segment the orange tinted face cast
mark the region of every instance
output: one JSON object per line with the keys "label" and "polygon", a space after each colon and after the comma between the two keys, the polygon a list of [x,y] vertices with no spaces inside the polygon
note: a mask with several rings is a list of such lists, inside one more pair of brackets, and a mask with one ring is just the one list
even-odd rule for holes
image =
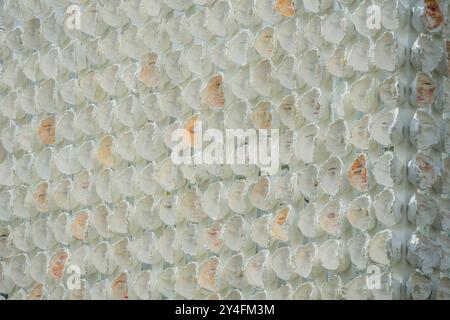
{"label": "orange tinted face cast", "polygon": [[32,288],[30,292],[29,299],[30,300],[41,300],[43,293],[43,284],[37,283]]}
{"label": "orange tinted face cast", "polygon": [[283,208],[278,211],[278,212],[275,220],[277,225],[283,225],[285,223],[289,213],[289,208]]}
{"label": "orange tinted face cast", "polygon": [[144,83],[147,87],[152,88],[156,87],[159,85],[160,81],[160,74],[158,69],[156,66],[157,55],[155,54],[150,54],[149,58],[145,64],[141,69],[139,73],[139,80]]}
{"label": "orange tinted face cast", "polygon": [[198,120],[199,116],[197,115],[195,115],[188,120],[185,125],[184,128],[187,132],[187,135],[183,140],[186,144],[190,146],[194,146],[194,141],[195,133],[197,129]]}
{"label": "orange tinted face cast", "polygon": [[38,135],[41,140],[43,143],[51,145],[55,143],[55,117],[49,117],[43,120],[38,128]]}
{"label": "orange tinted face cast", "polygon": [[51,258],[49,265],[51,267],[49,268],[50,274],[53,279],[57,281],[61,280],[63,276],[63,274],[68,257],[68,252],[62,250],[58,252]]}
{"label": "orange tinted face cast", "polygon": [[128,292],[127,275],[124,271],[115,279],[111,285],[112,293],[115,298],[124,299],[128,299]]}
{"label": "orange tinted face cast", "polygon": [[78,214],[74,220],[71,226],[71,233],[73,238],[77,240],[81,240],[81,241],[86,239],[86,230],[87,226],[88,214],[85,212],[81,212],[83,213]]}
{"label": "orange tinted face cast", "polygon": [[435,83],[433,79],[427,75],[422,73],[421,73],[417,76],[416,85],[416,100],[419,107],[422,107],[430,104],[434,101],[435,97],[436,84]]}
{"label": "orange tinted face cast", "polygon": [[113,159],[112,148],[113,140],[112,136],[105,136],[101,141],[99,147],[97,151],[97,157],[100,163],[102,163],[104,166],[111,167],[113,166]]}
{"label": "orange tinted face cast", "polygon": [[437,0],[425,0],[425,8],[426,6],[425,19],[424,24],[428,31],[434,31],[438,29],[444,24],[445,20],[441,9]]}
{"label": "orange tinted face cast", "polygon": [[272,235],[277,239],[282,241],[286,241],[288,240],[288,236],[284,228],[286,221],[289,215],[289,210],[288,206],[278,210],[278,211],[275,217],[274,223],[272,227]]}
{"label": "orange tinted face cast", "polygon": [[276,3],[276,9],[282,16],[289,17],[293,17],[295,14],[295,10],[294,1],[290,0],[277,0]]}
{"label": "orange tinted face cast", "polygon": [[222,77],[221,75],[217,75],[210,79],[204,92],[204,98],[207,105],[214,108],[215,107],[220,107],[220,108],[224,107],[225,101],[224,93],[223,88],[223,82]]}
{"label": "orange tinted face cast", "polygon": [[353,163],[349,172],[348,176],[351,186],[360,192],[366,192],[368,189],[368,180],[366,162],[367,164],[367,158],[364,154],[360,154],[357,158]]}

